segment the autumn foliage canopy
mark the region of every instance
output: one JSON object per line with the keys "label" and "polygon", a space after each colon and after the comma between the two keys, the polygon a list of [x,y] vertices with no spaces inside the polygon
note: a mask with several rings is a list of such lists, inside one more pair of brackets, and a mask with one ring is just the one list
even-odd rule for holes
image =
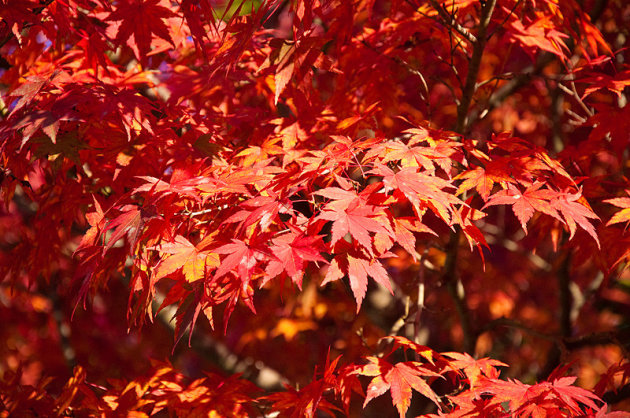
{"label": "autumn foliage canopy", "polygon": [[626,175],[630,167],[630,2],[615,0],[0,0],[0,416],[363,416],[622,417],[630,406],[630,273],[630,181]]}

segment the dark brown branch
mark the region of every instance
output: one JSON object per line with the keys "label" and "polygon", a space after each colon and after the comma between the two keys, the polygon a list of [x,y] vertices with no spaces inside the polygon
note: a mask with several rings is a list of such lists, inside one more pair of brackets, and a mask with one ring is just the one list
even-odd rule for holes
{"label": "dark brown branch", "polygon": [[[594,333],[582,336],[564,339],[565,346],[570,350],[576,350],[584,347],[615,344],[625,351],[630,343],[630,333],[628,327],[620,328],[614,330]],[[629,355],[626,351],[625,356]]]}
{"label": "dark brown branch", "polygon": [[[463,285],[461,279],[457,276],[456,265],[461,231],[458,229],[450,234],[449,241],[447,245],[446,258],[443,278],[450,296],[454,302],[462,329],[464,340],[464,351],[473,353],[476,341],[476,333],[473,327]],[[476,83],[486,43],[486,33],[497,0],[489,0],[483,6],[476,37],[470,39],[473,44],[473,50],[469,65],[462,96],[457,108],[457,120],[455,129],[457,133],[464,134],[468,127],[467,116],[469,107],[476,89]],[[437,2],[431,0],[432,4],[440,14],[447,13],[441,7],[437,7]]]}
{"label": "dark brown branch", "polygon": [[502,327],[514,328],[519,329],[527,333],[539,338],[551,341],[557,342],[558,338],[554,336],[543,333],[534,329],[515,320],[507,318],[501,317],[503,318],[498,318],[487,323],[480,331],[481,333],[494,330],[495,328]]}
{"label": "dark brown branch", "polygon": [[468,113],[470,105],[476,89],[477,79],[482,58],[485,47],[487,41],[486,36],[487,29],[497,0],[488,0],[482,8],[482,14],[478,29],[476,42],[473,43],[473,51],[468,70],[461,101],[457,109],[457,121],[455,131],[462,134],[467,130],[469,123]]}
{"label": "dark brown branch", "polygon": [[571,284],[570,272],[569,271],[571,260],[571,253],[567,253],[558,270],[556,275],[559,291],[558,300],[560,312],[559,313],[559,336],[555,345],[551,347],[548,354],[546,363],[543,369],[539,375],[540,378],[545,378],[562,363],[563,357],[567,350],[565,342],[571,335],[572,331],[572,318],[573,302],[570,288]]}
{"label": "dark brown branch", "polygon": [[627,326],[618,328],[614,330],[594,333],[573,338],[562,337],[541,332],[517,321],[509,318],[502,317],[488,322],[484,327],[479,330],[479,334],[490,331],[494,331],[496,328],[503,327],[518,329],[535,337],[555,343],[549,353],[547,361],[544,368],[539,374],[539,379],[544,379],[559,365],[568,352],[577,350],[586,347],[614,344],[621,349],[625,357],[629,356],[627,348],[630,344],[630,334]]}
{"label": "dark brown branch", "polygon": [[602,400],[608,404],[615,404],[622,401],[630,398],[630,382],[615,391],[609,391],[602,395]]}
{"label": "dark brown branch", "polygon": [[469,115],[469,124],[472,124],[478,117],[483,119],[490,111],[499,106],[509,97],[526,85],[534,78],[540,76],[544,68],[553,61],[554,55],[549,53],[545,53],[540,55],[536,65],[531,65],[525,68],[522,73],[516,75],[509,81],[496,90],[490,97],[484,108],[481,112],[478,110],[472,110]]}
{"label": "dark brown branch", "polygon": [[608,3],[608,0],[597,0],[594,5],[589,15],[590,18],[593,23],[597,21],[601,16],[601,15],[606,8]]}
{"label": "dark brown branch", "polygon": [[513,319],[501,317],[487,323],[484,327],[480,329],[480,333],[491,331],[500,327],[505,327],[519,329],[529,334],[539,338],[554,342],[559,345],[563,345],[566,350],[575,350],[589,346],[606,345],[614,344],[623,349],[630,343],[630,334],[627,327],[608,331],[598,332],[581,336],[569,338],[564,338],[541,332]]}
{"label": "dark brown branch", "polygon": [[443,279],[446,284],[447,291],[454,302],[462,329],[464,350],[469,353],[473,353],[475,348],[476,336],[471,320],[471,314],[467,304],[464,289],[461,280],[457,275],[456,270],[459,246],[459,240],[461,233],[459,229],[451,233],[447,247],[445,266]]}
{"label": "dark brown branch", "polygon": [[568,252],[558,271],[557,275],[559,290],[560,320],[560,335],[565,338],[571,337],[572,327],[571,315],[573,302],[570,287],[571,282],[569,269],[571,260],[571,253]]}

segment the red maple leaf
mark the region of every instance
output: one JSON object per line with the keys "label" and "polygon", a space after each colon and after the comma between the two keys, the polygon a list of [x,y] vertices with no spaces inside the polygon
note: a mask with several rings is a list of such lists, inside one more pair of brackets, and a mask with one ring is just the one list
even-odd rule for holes
{"label": "red maple leaf", "polygon": [[304,266],[307,261],[318,261],[325,262],[326,260],[320,255],[320,251],[324,252],[323,243],[320,236],[308,236],[306,233],[293,226],[289,225],[290,232],[279,236],[272,239],[273,245],[269,248],[276,258],[271,260],[268,264],[266,270],[267,275],[261,284],[262,287],[269,280],[285,272],[301,290],[302,280],[304,272]]}
{"label": "red maple leaf", "polygon": [[379,341],[393,340],[392,352],[400,348],[412,350],[417,354],[421,356],[426,359],[429,363],[434,364],[435,359],[441,358],[441,355],[430,348],[412,341],[404,337],[400,336],[387,336],[389,337],[384,337]]}
{"label": "red maple leaf", "polygon": [[370,152],[366,153],[366,159],[377,155],[382,163],[387,163],[393,161],[399,161],[403,167],[421,167],[430,172],[434,171],[435,167],[431,157],[436,158],[444,158],[443,155],[431,148],[415,146],[410,147],[406,144],[400,141],[388,141],[373,148]]}
{"label": "red maple leaf", "polygon": [[528,51],[544,50],[556,55],[561,59],[565,58],[565,51],[569,50],[563,40],[569,36],[555,29],[555,26],[547,16],[532,23],[525,27],[520,20],[515,20],[511,23],[511,27],[509,33],[512,38],[526,47]]}
{"label": "red maple leaf", "polygon": [[625,88],[630,85],[630,71],[625,70],[612,77],[606,74],[596,74],[591,77],[579,80],[581,83],[585,83],[587,85],[582,96],[582,99],[596,91],[602,89],[606,89],[612,91],[619,97],[621,96]]}
{"label": "red maple leaf", "polygon": [[387,272],[380,262],[374,258],[370,260],[362,258],[355,258],[349,255],[348,256],[348,274],[351,287],[357,303],[357,313],[361,305],[363,299],[367,290],[367,277],[369,276],[379,283],[384,286],[393,294],[393,290],[391,286]]}
{"label": "red maple leaf", "polygon": [[581,198],[581,192],[573,193],[556,191],[546,188],[541,188],[544,184],[540,182],[536,182],[522,192],[514,185],[508,183],[508,188],[500,191],[491,196],[485,207],[501,204],[511,205],[514,212],[527,234],[526,224],[537,210],[553,217],[569,227],[570,239],[574,236],[578,225],[582,228],[600,245],[594,226],[589,219],[600,219],[589,207],[578,202]]}
{"label": "red maple leaf", "polygon": [[466,353],[449,352],[442,354],[453,359],[448,366],[454,370],[462,370],[464,374],[468,379],[471,388],[475,388],[479,385],[480,381],[486,378],[494,379],[499,377],[499,372],[495,367],[508,367],[508,365],[497,360],[486,358],[476,359]]}
{"label": "red maple leaf", "polygon": [[497,161],[489,161],[485,168],[479,167],[466,171],[458,175],[455,180],[465,179],[459,186],[456,194],[459,195],[475,187],[475,189],[486,203],[495,184],[495,183],[506,182],[510,183],[514,181],[509,175],[508,166],[506,159],[500,159]]}
{"label": "red maple leaf", "polygon": [[326,392],[330,389],[338,390],[338,380],[335,372],[340,356],[331,362],[327,356],[323,377],[319,379],[315,379],[302,389],[297,390],[289,386],[285,385],[286,391],[272,394],[261,399],[273,401],[272,410],[281,411],[281,416],[285,416],[295,418],[320,416],[315,412],[319,411],[326,412],[334,417],[334,411],[341,412],[339,408],[329,402],[325,398]]}
{"label": "red maple leaf", "polygon": [[558,413],[568,410],[574,415],[580,415],[585,412],[580,405],[584,405],[593,410],[599,410],[594,401],[601,401],[594,393],[573,385],[576,379],[575,377],[563,377],[550,382],[543,382],[533,385],[528,385],[512,378],[505,381],[494,378],[482,380],[479,390],[485,393],[494,395],[493,404],[509,403],[509,410],[516,416],[529,416],[533,413],[540,413],[532,416],[547,416],[553,412]]}
{"label": "red maple leaf", "polygon": [[519,220],[524,231],[527,233],[527,223],[536,211],[542,212],[555,218],[562,222],[562,219],[556,208],[552,205],[551,201],[557,197],[558,193],[546,188],[540,189],[544,184],[540,182],[536,182],[522,193],[515,185],[508,184],[508,188],[500,191],[491,196],[489,200],[482,209],[490,206],[502,204],[512,205],[512,210]]}
{"label": "red maple leaf", "polygon": [[404,417],[410,405],[412,393],[412,389],[417,391],[439,406],[440,405],[437,396],[427,383],[422,378],[422,376],[430,376],[439,377],[440,375],[425,368],[418,362],[401,362],[396,364],[392,364],[383,359],[375,357],[368,357],[367,359],[370,363],[359,368],[354,372],[360,375],[374,377],[368,386],[367,395],[363,406],[365,407],[371,400],[381,395],[389,390],[391,395],[394,406],[398,409],[400,417]]}
{"label": "red maple leaf", "polygon": [[144,229],[146,224],[149,219],[156,217],[155,208],[153,207],[144,208],[133,205],[126,205],[120,208],[122,212],[120,215],[110,221],[105,227],[102,232],[102,235],[111,230],[114,230],[109,238],[103,250],[103,254],[111,248],[115,243],[126,235],[128,236],[130,248],[134,249],[135,245],[140,237],[145,231]]}
{"label": "red maple leaf", "polygon": [[258,223],[262,231],[266,231],[274,221],[279,212],[282,208],[281,204],[276,198],[268,196],[259,196],[243,202],[238,206],[244,208],[237,212],[225,221],[227,223],[239,223],[239,230],[244,230],[254,224]]}
{"label": "red maple leaf", "polygon": [[593,225],[588,219],[600,219],[590,208],[579,202],[582,197],[581,191],[575,194],[569,193],[564,193],[562,194],[552,202],[553,206],[560,211],[569,229],[570,235],[570,240],[574,235],[578,225],[586,231],[596,242],[599,248],[600,244],[597,234]]}
{"label": "red maple leaf", "polygon": [[431,234],[437,236],[437,234],[431,229],[414,218],[408,217],[409,218],[401,217],[393,219],[395,236],[396,242],[408,252],[414,259],[418,259],[419,255],[416,250],[416,239],[413,232],[419,232]]}
{"label": "red maple leaf", "polygon": [[330,282],[335,281],[343,277],[347,274],[349,279],[350,285],[357,304],[357,312],[358,312],[367,291],[367,280],[369,276],[389,290],[393,295],[393,292],[387,272],[380,262],[374,258],[367,259],[360,256],[356,257],[349,254],[345,256],[341,255],[335,257],[328,268],[326,275],[322,283],[322,286]]}
{"label": "red maple leaf", "polygon": [[27,78],[28,81],[24,83],[19,87],[11,92],[9,96],[20,97],[20,98],[13,108],[11,114],[18,112],[21,108],[28,104],[30,104],[37,95],[42,89],[50,80],[39,76],[32,76]]}
{"label": "red maple leaf", "polygon": [[97,240],[98,240],[101,229],[104,227],[105,221],[104,213],[98,201],[94,196],[92,196],[94,203],[94,212],[86,213],[86,218],[90,226],[91,227],[87,230],[82,238],[81,242],[76,251],[77,253],[86,248],[97,244]]}
{"label": "red maple leaf", "polygon": [[599,397],[590,391],[580,387],[573,385],[577,378],[573,376],[567,376],[555,380],[551,382],[552,390],[555,394],[561,400],[573,410],[579,411],[579,403],[583,404],[597,411],[597,406],[594,402],[594,400],[600,401]]}
{"label": "red maple leaf", "polygon": [[396,189],[403,193],[412,205],[420,212],[419,208],[422,202],[430,207],[435,208],[434,210],[445,222],[450,223],[451,219],[451,208],[453,204],[461,203],[462,202],[453,195],[443,191],[446,188],[454,188],[449,181],[433,175],[429,175],[418,172],[416,168],[412,167],[406,167],[396,172],[388,167],[378,163],[372,173],[383,177],[383,183],[387,189]]}
{"label": "red maple leaf", "polygon": [[115,22],[120,21],[114,41],[117,45],[122,45],[125,43],[131,48],[136,56],[141,62],[145,62],[150,51],[152,42],[154,35],[172,44],[173,42],[167,26],[162,19],[177,16],[169,9],[161,5],[162,0],[125,0],[118,3],[118,7],[107,17],[107,20]]}
{"label": "red maple leaf", "polygon": [[212,251],[218,254],[228,254],[221,262],[215,273],[213,280],[217,280],[231,271],[236,270],[237,275],[241,281],[241,289],[246,292],[251,278],[259,262],[271,258],[263,250],[264,247],[260,247],[253,245],[249,245],[242,240],[232,239],[231,243],[225,244]]}
{"label": "red maple leaf", "polygon": [[348,233],[372,255],[372,245],[370,237],[370,232],[393,235],[387,219],[381,211],[375,206],[365,203],[364,199],[359,196],[353,191],[349,191],[334,187],[330,187],[314,192],[314,193],[334,200],[327,203],[324,209],[316,218],[333,221],[331,245],[333,245]]}

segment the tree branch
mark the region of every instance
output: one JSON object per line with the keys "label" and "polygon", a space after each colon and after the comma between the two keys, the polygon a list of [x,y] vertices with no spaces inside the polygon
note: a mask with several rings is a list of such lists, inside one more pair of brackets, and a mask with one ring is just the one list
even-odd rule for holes
{"label": "tree branch", "polygon": [[560,334],[563,338],[567,338],[571,336],[572,328],[572,306],[573,302],[570,287],[571,282],[569,269],[571,260],[571,253],[568,252],[558,271],[557,275],[559,290],[560,320]]}
{"label": "tree branch", "polygon": [[[536,64],[525,68],[523,72],[515,77],[493,93],[487,103],[484,109],[480,111],[472,111],[469,117],[469,123],[475,120],[479,117],[483,119],[489,112],[503,103],[506,99],[521,88],[528,84],[532,78],[540,75],[543,69],[556,58],[553,54],[546,52],[539,55]],[[606,7],[608,0],[597,0],[589,14],[592,23],[595,23],[601,16]],[[571,49],[573,49],[574,40],[570,39],[567,46]]]}
{"label": "tree branch", "polygon": [[476,335],[471,320],[471,314],[466,301],[466,297],[463,285],[460,278],[457,275],[456,269],[459,246],[459,240],[461,233],[459,229],[455,231],[451,232],[447,246],[444,274],[443,279],[446,284],[447,290],[450,296],[454,301],[459,320],[462,328],[464,349],[465,352],[473,353],[476,341]]}
{"label": "tree branch", "polygon": [[559,290],[558,301],[560,310],[559,315],[559,336],[555,345],[551,347],[548,354],[546,363],[544,367],[541,371],[539,377],[546,378],[562,361],[563,356],[567,349],[565,342],[571,335],[572,331],[572,321],[573,301],[570,287],[571,283],[569,268],[571,261],[571,253],[568,252],[558,270],[556,276]]}
{"label": "tree branch", "polygon": [[462,134],[468,129],[468,111],[474,94],[476,89],[476,83],[485,46],[487,41],[486,34],[496,2],[496,0],[488,0],[483,7],[476,40],[473,44],[473,51],[468,70],[461,101],[457,109],[457,121],[455,131]]}
{"label": "tree branch", "polygon": [[598,20],[601,16],[601,15],[606,8],[608,1],[609,0],[597,0],[594,5],[589,15],[590,18],[592,23],[593,23]]}
{"label": "tree branch", "polygon": [[432,6],[438,13],[442,18],[446,24],[470,42],[474,44],[478,42],[478,38],[457,22],[454,15],[448,13],[448,11],[441,6],[436,0],[429,0]]}
{"label": "tree branch", "polygon": [[597,332],[590,334],[577,337],[568,338],[564,338],[542,332],[528,326],[516,320],[508,318],[502,317],[491,321],[486,324],[480,329],[480,333],[491,331],[499,327],[505,327],[519,329],[533,336],[556,343],[566,350],[570,351],[579,349],[590,346],[607,345],[613,344],[619,346],[627,357],[625,348],[630,341],[630,333],[628,333],[627,326],[624,328],[621,327],[610,331]]}
{"label": "tree branch", "polygon": [[543,333],[534,329],[515,320],[508,318],[502,317],[491,321],[486,324],[480,331],[480,333],[491,331],[498,327],[506,327],[519,329],[524,331],[529,334],[533,335],[539,338],[551,341],[557,342],[558,338],[554,336]]}
{"label": "tree branch", "polygon": [[471,111],[469,115],[469,119],[468,123],[471,123],[479,117],[483,119],[490,111],[499,106],[509,97],[517,91],[526,85],[535,77],[541,74],[543,69],[550,63],[552,62],[554,58],[553,54],[547,53],[541,55],[537,61],[536,65],[531,65],[525,68],[522,73],[516,75],[509,81],[496,90],[490,97],[484,109],[480,112],[476,110]]}
{"label": "tree branch", "polygon": [[628,326],[614,330],[594,333],[582,336],[564,339],[565,346],[570,350],[576,350],[585,347],[591,346],[615,344],[621,348],[627,358],[628,356],[627,348],[630,343],[630,334]]}
{"label": "tree branch", "polygon": [[614,391],[609,391],[602,395],[602,400],[608,404],[614,404],[619,402],[630,398],[630,383],[628,383]]}
{"label": "tree branch", "polygon": [[[447,250],[443,279],[449,293],[455,304],[464,337],[464,351],[473,353],[476,341],[476,334],[472,325],[470,312],[466,302],[464,287],[456,272],[456,265],[461,231],[458,229],[450,234]],[[486,42],[486,33],[497,0],[489,0],[483,6],[481,16],[476,37],[473,42],[473,50],[469,65],[461,100],[457,108],[457,119],[455,131],[463,135],[467,128],[467,115],[469,107],[476,89],[476,82]],[[431,0],[432,5],[436,8],[436,0]],[[439,13],[442,7],[437,7]]]}

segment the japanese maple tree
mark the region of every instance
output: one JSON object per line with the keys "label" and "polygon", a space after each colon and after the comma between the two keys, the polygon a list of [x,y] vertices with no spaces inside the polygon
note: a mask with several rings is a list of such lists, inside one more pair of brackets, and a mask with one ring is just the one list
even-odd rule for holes
{"label": "japanese maple tree", "polygon": [[630,196],[630,104],[630,3],[619,0],[0,0],[0,337],[0,416],[345,416],[622,416],[630,407],[630,274]]}

